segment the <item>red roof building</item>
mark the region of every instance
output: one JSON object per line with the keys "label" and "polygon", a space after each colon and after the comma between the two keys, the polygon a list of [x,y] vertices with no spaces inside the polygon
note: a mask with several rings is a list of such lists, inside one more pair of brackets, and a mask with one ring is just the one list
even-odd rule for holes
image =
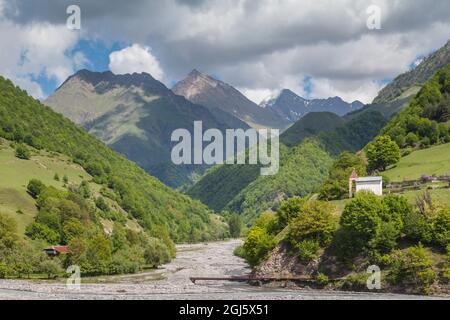
{"label": "red roof building", "polygon": [[43,250],[47,255],[52,256],[56,256],[60,254],[66,254],[70,252],[68,246],[53,246],[46,248]]}

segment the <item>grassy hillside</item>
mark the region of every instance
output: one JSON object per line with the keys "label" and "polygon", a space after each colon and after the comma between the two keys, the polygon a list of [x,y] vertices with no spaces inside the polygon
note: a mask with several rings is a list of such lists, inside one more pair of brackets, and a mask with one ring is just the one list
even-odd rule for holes
{"label": "grassy hillside", "polygon": [[[38,179],[47,186],[56,188],[58,190],[65,191],[70,185],[79,185],[84,181],[91,181],[88,188],[99,197],[102,186],[92,181],[92,177],[79,165],[74,163],[66,156],[59,154],[33,150],[31,160],[26,160],[20,159],[15,156],[15,151],[10,142],[0,138],[0,212],[6,214],[14,218],[18,224],[18,230],[20,234],[24,234],[26,228],[34,219],[38,211],[36,204],[36,200],[27,192],[27,185],[31,179]],[[126,219],[124,222],[130,229],[139,230],[140,228],[134,219]],[[115,203],[109,199],[111,205],[126,214],[126,212]],[[112,223],[111,221],[103,220],[105,226]],[[67,184],[62,180],[65,176],[68,180]],[[56,174],[59,178],[59,180],[54,179]]]}
{"label": "grassy hillside", "polygon": [[219,231],[211,219],[211,212],[203,205],[167,187],[155,178],[148,175],[144,170],[115,152],[93,137],[66,119],[27,95],[27,93],[14,86],[12,82],[0,77],[0,137],[33,146],[38,149],[61,153],[67,156],[86,170],[93,178],[95,182],[108,188],[113,192],[119,203],[131,216],[138,220],[140,225],[151,233],[158,228],[166,229],[175,241],[194,241],[211,239],[216,237]]}
{"label": "grassy hillside", "polygon": [[437,175],[450,174],[450,143],[440,145],[421,150],[416,151],[409,155],[401,159],[399,163],[392,168],[384,172],[384,175],[393,181],[412,180],[418,179],[423,175]]}

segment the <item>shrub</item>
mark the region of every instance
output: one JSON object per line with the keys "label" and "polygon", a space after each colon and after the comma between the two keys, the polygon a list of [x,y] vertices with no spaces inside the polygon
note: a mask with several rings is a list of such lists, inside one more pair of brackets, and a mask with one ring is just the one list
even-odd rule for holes
{"label": "shrub", "polygon": [[239,257],[241,258],[245,258],[245,251],[242,245],[239,246],[238,246],[234,249],[233,253],[234,255]]}
{"label": "shrub", "polygon": [[301,209],[304,205],[306,201],[302,198],[298,197],[293,197],[283,202],[277,210],[278,226],[280,230],[287,226],[291,219],[295,218],[297,216]]}
{"label": "shrub", "polygon": [[17,232],[17,222],[11,217],[6,214],[0,213],[0,249],[10,249],[14,248],[17,243],[18,243],[19,239]]}
{"label": "shrub", "polygon": [[392,222],[386,222],[382,221],[380,225],[379,229],[375,236],[372,238],[368,244],[368,248],[369,248],[375,251],[369,253],[389,253],[395,248],[397,244],[397,240],[400,236],[400,230],[396,224]]}
{"label": "shrub", "polygon": [[242,220],[241,216],[238,214],[235,214],[231,215],[228,221],[228,224],[230,232],[231,237],[236,238],[240,237],[243,223]]}
{"label": "shrub", "polygon": [[427,218],[427,217],[418,211],[414,211],[407,214],[404,220],[404,227],[403,231],[407,237],[413,240],[420,241],[427,243],[431,243],[433,238],[433,234],[432,225]]}
{"label": "shrub", "polygon": [[[343,232],[347,234],[348,238],[352,239],[352,250],[359,251],[366,247],[370,240],[372,240],[379,231],[382,220],[381,217],[386,209],[385,206],[380,198],[370,193],[359,194],[349,203],[345,207],[340,220]],[[352,252],[355,254],[359,252]]]}
{"label": "shrub", "polygon": [[358,254],[364,249],[368,250],[368,253],[373,256],[379,253],[387,253],[394,249],[397,244],[397,239],[400,237],[403,226],[403,215],[407,215],[411,213],[411,209],[405,198],[394,195],[390,195],[382,199],[371,193],[359,193],[344,209],[340,222],[342,227],[342,232],[341,239],[346,240],[340,246],[340,253],[347,257]]}
{"label": "shrub", "polygon": [[20,144],[16,147],[15,152],[15,156],[20,159],[27,160],[29,160],[31,156],[31,154],[29,150],[25,145],[21,144]]}
{"label": "shrub", "polygon": [[253,267],[257,265],[264,260],[269,252],[275,247],[276,243],[273,236],[269,235],[266,230],[258,226],[253,226],[249,231],[243,245],[243,248],[245,252],[245,258],[249,264]]}
{"label": "shrub", "polygon": [[131,247],[127,247],[118,251],[112,256],[112,260],[109,267],[109,274],[115,274],[136,273],[141,269],[145,262],[142,248],[135,246]]}
{"label": "shrub", "polygon": [[450,244],[450,209],[448,206],[447,208],[439,210],[438,214],[433,224],[433,239],[435,243],[444,248]]}
{"label": "shrub", "polygon": [[169,251],[167,247],[160,239],[154,238],[150,238],[147,242],[144,251],[144,255],[145,263],[154,267],[164,264],[170,261],[170,255]]}
{"label": "shrub", "polygon": [[291,221],[286,239],[292,246],[296,246],[301,242],[305,240],[311,240],[315,242],[320,246],[324,246],[330,243],[331,240],[336,227],[333,215],[334,208],[330,203],[319,201],[309,201],[302,207],[296,217]]}
{"label": "shrub", "polygon": [[428,253],[420,243],[418,246],[409,248],[404,251],[399,250],[392,253],[391,264],[391,271],[388,278],[389,281],[394,284],[399,284],[410,288],[417,293],[429,294],[431,285],[433,284],[437,277],[435,272],[432,267],[433,263]]}
{"label": "shrub", "polygon": [[36,179],[31,179],[33,180],[30,180],[27,186],[27,190],[30,195],[34,198],[37,198],[45,187],[45,186],[41,181]]}
{"label": "shrub", "polygon": [[329,280],[328,276],[320,272],[318,272],[316,276],[316,280],[319,285],[323,286],[327,286],[329,282]]}
{"label": "shrub", "polygon": [[321,247],[319,242],[315,240],[310,239],[306,239],[296,243],[295,247],[297,250],[299,259],[302,263],[307,264],[312,261],[318,257],[318,252],[320,248]]}
{"label": "shrub", "polygon": [[59,260],[60,259],[54,258],[52,259],[46,259],[41,262],[38,267],[39,272],[47,275],[48,279],[56,277],[64,271]]}

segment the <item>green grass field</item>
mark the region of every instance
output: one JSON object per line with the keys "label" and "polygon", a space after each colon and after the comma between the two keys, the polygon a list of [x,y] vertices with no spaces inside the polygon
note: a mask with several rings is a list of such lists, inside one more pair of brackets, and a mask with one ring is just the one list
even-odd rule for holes
{"label": "green grass field", "polygon": [[[33,152],[30,160],[23,160],[16,158],[14,150],[4,140],[0,146],[0,212],[12,215],[17,220],[19,228],[19,232],[23,233],[27,225],[32,222],[34,217],[37,212],[34,199],[26,192],[26,187],[29,181],[34,178],[41,180],[44,184],[58,188],[63,189],[64,184],[62,181],[63,176],[67,175],[70,183],[78,184],[83,180],[91,180],[91,177],[78,165],[71,163],[69,159],[59,155],[53,155],[43,152],[37,153]],[[53,178],[57,172],[61,181],[57,181]]]}
{"label": "green grass field", "polygon": [[384,175],[391,179],[391,181],[413,180],[419,178],[423,175],[434,175],[432,174],[440,175],[450,173],[450,143],[441,145],[422,150],[416,151],[409,155],[401,159],[399,163],[394,167],[384,172]]}

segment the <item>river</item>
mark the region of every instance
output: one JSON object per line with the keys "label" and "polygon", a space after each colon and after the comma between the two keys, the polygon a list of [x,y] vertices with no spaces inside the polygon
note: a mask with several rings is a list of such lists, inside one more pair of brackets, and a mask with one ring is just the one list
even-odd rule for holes
{"label": "river", "polygon": [[82,278],[79,289],[68,289],[64,282],[51,281],[0,280],[0,300],[9,299],[68,299],[72,300],[87,299],[95,300],[100,299],[194,299],[241,300],[262,299],[285,300],[352,299],[432,299],[428,297],[379,293],[360,293],[291,288],[279,288],[257,287],[246,284],[226,281],[199,281],[193,284],[188,277],[197,276],[205,277],[209,276],[216,277],[232,275],[244,275],[250,272],[248,265],[241,259],[233,255],[234,248],[241,243],[240,239],[227,241],[198,244],[177,245],[177,258],[158,269],[132,275],[128,275],[88,278]]}

